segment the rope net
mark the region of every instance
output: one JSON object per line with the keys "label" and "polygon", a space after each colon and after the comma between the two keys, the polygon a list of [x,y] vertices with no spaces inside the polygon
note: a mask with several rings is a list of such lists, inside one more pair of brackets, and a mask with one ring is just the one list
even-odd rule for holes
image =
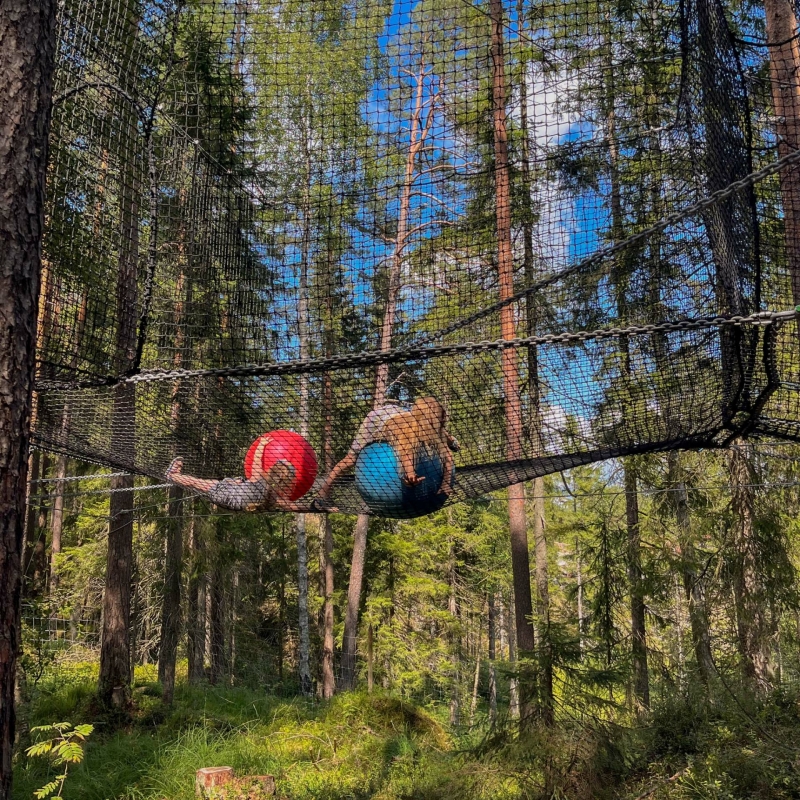
{"label": "rope net", "polygon": [[[669,448],[721,446],[738,436],[763,435],[800,440],[800,381],[792,283],[797,209],[786,207],[800,155],[778,136],[787,119],[776,114],[774,60],[794,44],[765,47],[763,8],[704,0],[534,2],[519,0],[62,0],[52,130],[34,434],[37,445],[161,480],[173,457],[182,456],[184,473],[211,479],[240,475],[249,445],[266,430],[293,429],[309,441],[319,463],[318,481],[297,503],[310,504],[334,465],[374,439],[390,442],[375,458],[401,461],[377,493],[405,493],[402,500],[368,499],[352,464],[325,489],[330,505],[342,510],[408,517],[561,469],[622,455]],[[392,400],[394,412],[432,396],[447,412],[415,439],[372,415],[371,430],[356,436],[363,419]],[[405,447],[416,467],[404,468]]]}

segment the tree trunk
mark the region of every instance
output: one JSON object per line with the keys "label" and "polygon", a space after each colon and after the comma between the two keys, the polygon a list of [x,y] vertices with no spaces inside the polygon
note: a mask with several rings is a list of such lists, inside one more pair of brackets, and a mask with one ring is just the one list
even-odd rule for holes
{"label": "tree trunk", "polygon": [[737,439],[729,452],[729,470],[731,485],[733,520],[733,544],[734,556],[731,566],[737,623],[737,635],[744,681],[754,695],[763,695],[771,690],[774,676],[769,643],[771,633],[769,621],[767,617],[768,605],[761,579],[761,568],[755,529],[754,493],[752,487],[754,477],[747,445],[743,440]]}
{"label": "tree trunk", "polygon": [[488,643],[489,675],[489,701],[490,721],[494,724],[497,718],[497,686],[495,661],[496,657],[496,597],[494,592],[490,592],[487,599],[488,605]]}
{"label": "tree trunk", "polygon": [[56,476],[57,480],[55,486],[51,522],[51,551],[49,581],[50,614],[55,615],[57,611],[57,595],[59,580],[57,566],[58,557],[62,548],[62,540],[64,505],[65,478],[67,470],[67,456],[62,454],[57,457],[56,468]]}
{"label": "tree trunk", "polygon": [[[106,577],[103,604],[103,625],[98,692],[100,701],[109,707],[128,704],[131,676],[130,622],[134,492],[130,491],[134,484],[133,475],[127,475],[111,479],[110,515]],[[134,366],[136,358],[137,334],[137,283],[139,252],[139,178],[134,150],[139,136],[137,115],[129,100],[121,97],[119,109],[121,135],[119,157],[122,164],[120,183],[120,236],[115,311],[117,326],[115,345],[115,367],[118,374],[124,374]],[[133,464],[135,460],[135,387],[132,383],[115,386],[111,427],[111,449],[122,462]],[[127,20],[126,47],[133,48],[138,33],[138,20],[132,12]],[[133,77],[122,76],[123,88]]]}
{"label": "tree trunk", "polygon": [[341,679],[342,689],[351,690],[355,688],[356,680],[356,663],[358,616],[365,561],[369,516],[359,514],[354,531],[354,542],[344,626],[341,660]]}
{"label": "tree trunk", "polygon": [[623,461],[626,510],[627,544],[627,565],[630,601],[632,662],[633,676],[633,695],[636,713],[649,710],[650,705],[646,634],[645,606],[641,558],[641,533],[638,497],[638,481],[633,462],[628,458]]}
{"label": "tree trunk", "polygon": [[[299,636],[298,673],[301,693],[305,696],[312,695],[312,684],[310,668],[310,624],[308,610],[308,592],[309,588],[307,532],[305,514],[296,514],[295,519],[297,552],[298,596],[298,630]],[[310,200],[311,180],[311,158],[308,141],[310,125],[304,123],[302,133],[305,158],[305,181],[302,214],[303,219],[298,304],[298,334],[300,359],[306,361],[309,356],[309,267],[311,224]],[[300,435],[307,439],[309,435],[310,391],[309,374],[302,374],[300,378],[299,397],[299,413]]]}
{"label": "tree trunk", "polygon": [[193,684],[200,683],[205,677],[205,611],[206,605],[204,577],[205,573],[205,562],[202,535],[195,519],[192,514],[189,525],[190,573],[188,585],[187,636],[188,680]]}
{"label": "tree trunk", "polygon": [[[432,116],[435,112],[435,99],[425,99],[424,95],[426,71],[425,62],[421,60],[415,79],[414,107],[411,119],[409,149],[406,158],[404,180],[400,195],[398,223],[390,269],[386,308],[383,316],[380,341],[380,352],[391,350],[393,335],[401,286],[402,268],[409,239],[409,218],[417,161],[430,131]],[[358,616],[363,575],[369,518],[359,514],[354,531],[354,546],[349,585],[341,663],[343,688],[352,689],[355,685],[355,674]],[[388,386],[389,364],[385,363],[377,367],[373,407],[377,408],[384,403]],[[429,107],[427,120],[423,119],[426,103]]]}
{"label": "tree trunk", "polygon": [[0,119],[0,800],[11,800],[12,759],[15,730],[14,698],[19,640],[21,569],[30,433],[30,419],[34,375],[35,343],[41,262],[41,246],[44,217],[44,188],[47,159],[55,43],[55,3],[51,0],[4,0],[0,17],[0,95],[3,99],[3,113]]}
{"label": "tree trunk", "polygon": [[211,572],[209,620],[210,636],[210,658],[209,681],[212,685],[218,684],[225,674],[225,566],[223,562],[222,546],[224,539],[223,526],[225,521],[219,520],[216,525],[215,555]]}
{"label": "tree trunk", "polygon": [[535,557],[536,605],[538,639],[539,691],[539,712],[545,725],[552,725],[554,721],[553,668],[552,642],[550,628],[550,611],[549,572],[545,523],[543,512],[543,500],[544,484],[541,478],[533,481],[533,489],[539,497],[534,499],[534,518],[533,522]]}
{"label": "tree trunk", "polygon": [[675,450],[668,455],[669,482],[673,488],[680,549],[680,567],[684,590],[687,601],[692,640],[699,675],[704,685],[708,686],[715,672],[711,648],[711,640],[706,611],[703,587],[696,571],[696,557],[692,535],[688,493],[686,487],[680,453]]}
{"label": "tree trunk", "polygon": [[[460,719],[460,674],[459,670],[460,662],[460,636],[455,632],[459,616],[459,609],[456,588],[457,578],[455,552],[451,543],[449,555],[448,576],[449,587],[448,608],[452,621],[452,631],[450,635],[450,644],[455,667],[452,682],[449,715],[450,725],[454,727],[459,725]],[[451,516],[448,521],[452,524]]]}
{"label": "tree trunk", "polygon": [[335,691],[334,654],[334,608],[333,604],[334,582],[334,567],[332,558],[333,544],[332,524],[329,516],[326,514],[322,522],[324,531],[323,547],[324,559],[324,597],[323,620],[323,648],[322,671],[322,695],[324,699],[330,699]]}
{"label": "tree trunk", "polygon": [[181,596],[183,545],[183,531],[182,506],[183,492],[177,485],[169,488],[169,504],[167,524],[166,556],[165,573],[158,669],[158,674],[162,689],[162,699],[167,704],[171,704],[174,696],[177,651],[181,625]]}
{"label": "tree trunk", "polygon": [[[796,37],[798,23],[791,0],[765,0],[766,34],[770,64],[771,87],[779,157],[800,149],[800,43]],[[786,249],[791,277],[793,304],[800,305],[800,168],[796,163],[783,169],[780,174],[781,190],[783,202]]]}
{"label": "tree trunk", "polygon": [[[47,545],[48,503],[46,498],[49,494],[48,483],[40,483],[38,487],[39,499],[34,517],[33,535],[27,539],[23,563],[23,593],[26,600],[37,599],[41,598],[47,583]],[[50,456],[46,453],[42,453],[40,463],[40,475],[42,479],[48,478],[50,469]]]}
{"label": "tree trunk", "polygon": [[[492,77],[492,95],[498,276],[501,301],[513,296],[513,256],[511,232],[511,202],[508,148],[503,21],[503,0],[490,0]],[[515,606],[517,648],[522,661],[531,657],[534,650],[534,634],[532,620],[532,603],[524,484],[516,483],[508,488],[509,521]],[[502,354],[502,363],[505,409],[506,443],[506,459],[513,461],[522,457],[522,412],[518,355],[515,348],[506,348]],[[528,670],[520,670],[520,702],[523,723],[533,712],[535,685]],[[513,306],[509,304],[500,310],[501,336],[508,341],[517,337]]]}
{"label": "tree trunk", "polygon": [[373,690],[373,648],[374,630],[371,622],[368,627],[367,636],[367,689],[370,694]]}
{"label": "tree trunk", "polygon": [[470,711],[470,716],[469,721],[471,727],[474,723],[474,720],[477,707],[480,674],[481,658],[481,636],[482,632],[480,622],[480,614],[478,620],[478,625],[477,646],[475,649],[475,664]]}

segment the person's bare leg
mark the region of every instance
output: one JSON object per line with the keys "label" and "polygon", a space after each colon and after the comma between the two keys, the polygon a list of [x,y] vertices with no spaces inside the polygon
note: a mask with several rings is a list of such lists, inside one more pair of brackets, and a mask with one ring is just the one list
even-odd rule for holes
{"label": "person's bare leg", "polygon": [[349,469],[354,466],[357,460],[357,453],[351,450],[344,458],[333,467],[322,483],[317,493],[321,499],[327,501],[329,497],[330,490],[336,479]]}

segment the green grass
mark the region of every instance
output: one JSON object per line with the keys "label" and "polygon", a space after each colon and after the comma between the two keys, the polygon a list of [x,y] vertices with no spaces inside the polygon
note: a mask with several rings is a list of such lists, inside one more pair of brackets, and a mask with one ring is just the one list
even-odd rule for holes
{"label": "green grass", "polygon": [[[388,695],[346,694],[324,704],[275,698],[244,688],[195,687],[179,683],[172,708],[163,707],[152,674],[137,672],[133,711],[127,720],[105,720],[94,703],[97,670],[88,664],[59,669],[40,683],[28,710],[29,725],[63,721],[95,723],[96,729],[87,746],[85,760],[68,779],[63,796],[68,800],[191,800],[194,796],[194,773],[200,766],[231,766],[240,774],[274,774],[282,797],[293,800],[395,799],[425,797],[453,798],[450,789],[464,759],[458,751],[462,744],[432,714]],[[14,797],[22,800],[46,782],[49,774],[45,761],[18,756]],[[496,787],[487,785],[476,795],[499,800],[509,797],[506,781],[496,781]]]}
{"label": "green grass", "polygon": [[[94,698],[98,670],[91,663],[59,667],[40,680],[24,713],[30,726],[56,722],[91,722],[97,727],[87,746],[85,760],[66,781],[65,800],[193,800],[195,772],[200,767],[230,765],[240,774],[273,774],[284,800],[540,800],[554,798],[573,800],[631,799],[650,788],[652,800],[800,800],[800,696],[780,692],[752,714],[733,704],[713,704],[681,697],[659,707],[641,726],[628,728],[608,723],[568,722],[552,730],[536,728],[523,738],[501,731],[452,732],[445,723],[446,708],[423,709],[385,694],[343,694],[324,704],[281,698],[244,688],[178,685],[172,708],[162,706],[153,668],[137,671],[132,712],[124,718],[108,719],[100,713]],[[19,755],[16,764],[14,800],[26,800],[53,775],[44,761]]]}

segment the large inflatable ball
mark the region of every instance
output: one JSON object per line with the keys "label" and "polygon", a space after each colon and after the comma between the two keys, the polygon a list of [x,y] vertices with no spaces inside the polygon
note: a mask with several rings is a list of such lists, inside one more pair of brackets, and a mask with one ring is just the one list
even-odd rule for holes
{"label": "large inflatable ball", "polygon": [[293,466],[295,471],[294,483],[288,498],[293,501],[297,500],[307,493],[313,484],[318,472],[318,463],[313,449],[306,439],[293,431],[277,430],[263,434],[251,445],[245,458],[244,465],[245,476],[250,479],[252,475],[253,461],[256,452],[262,441],[266,442],[262,455],[262,469],[267,473],[279,460],[285,460]]}
{"label": "large inflatable ball", "polygon": [[[393,518],[412,518],[432,513],[443,507],[448,496],[440,491],[444,478],[444,469],[438,454],[431,455],[422,451],[415,459],[415,471],[418,476],[424,476],[425,480],[412,487],[404,483],[398,457],[393,447],[385,442],[374,442],[363,448],[359,454],[355,468],[355,483],[360,496],[372,512],[381,516]],[[453,482],[454,476],[450,475],[448,479]]]}

